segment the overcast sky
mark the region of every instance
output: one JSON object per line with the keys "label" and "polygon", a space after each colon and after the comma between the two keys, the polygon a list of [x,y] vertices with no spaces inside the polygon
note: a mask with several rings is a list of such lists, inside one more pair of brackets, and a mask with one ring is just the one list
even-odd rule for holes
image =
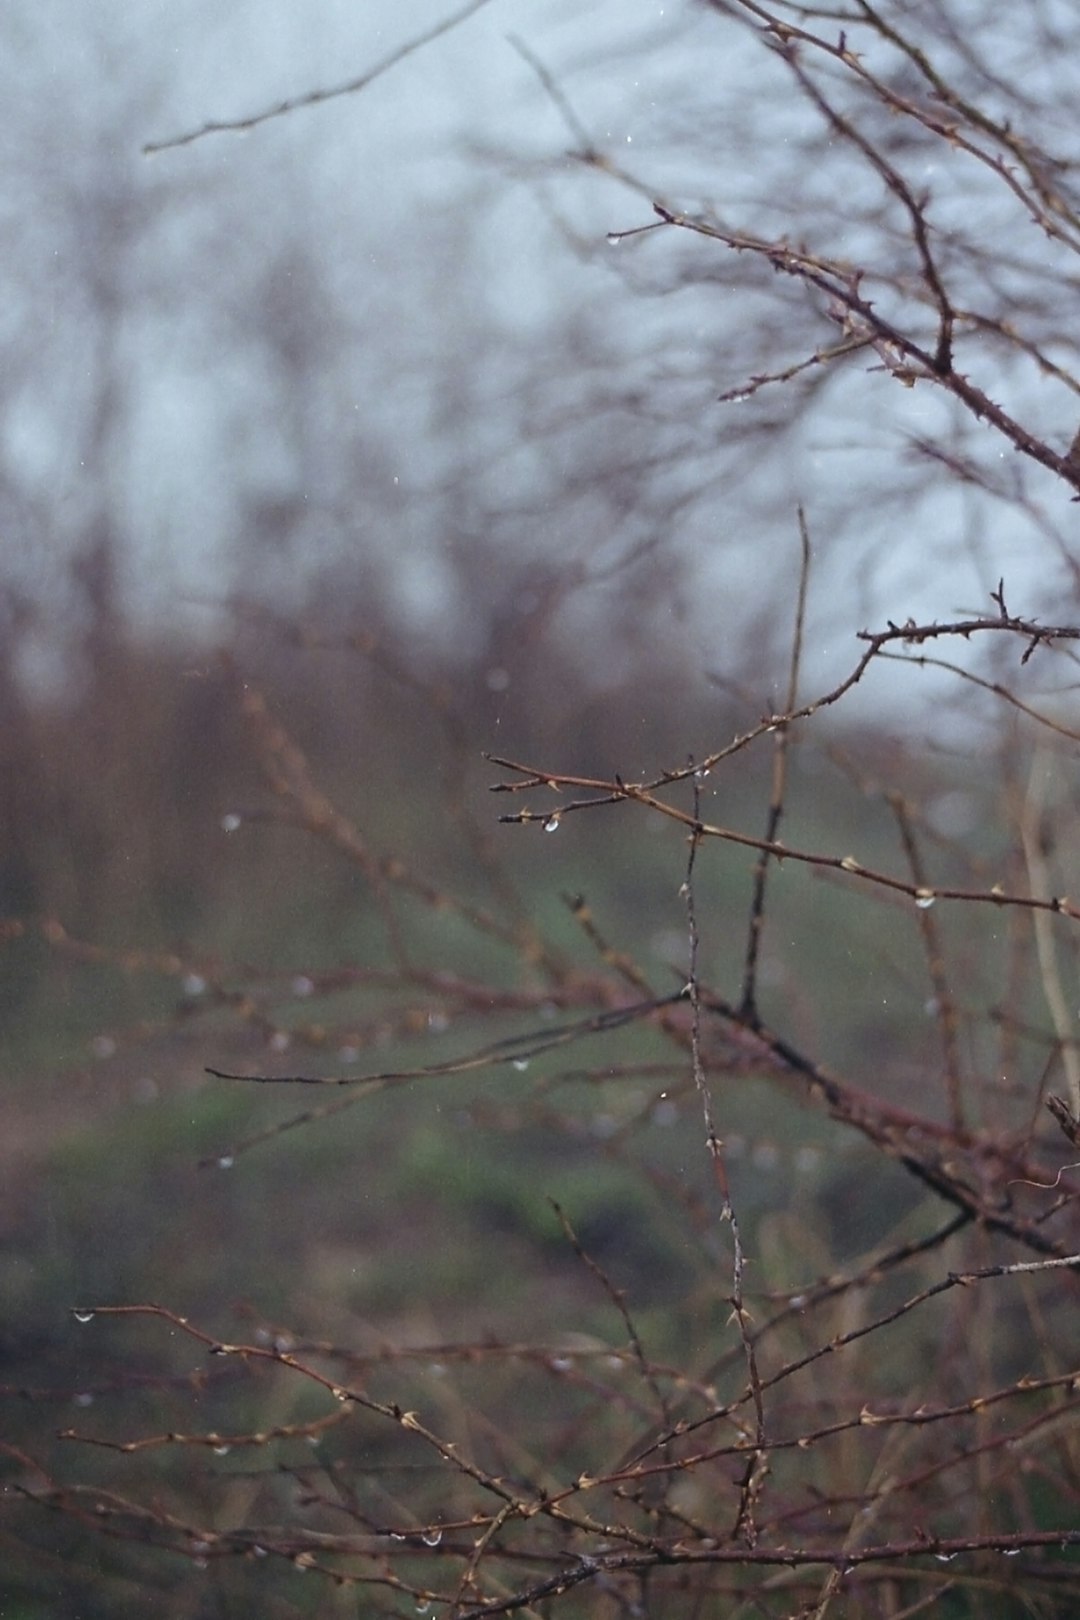
{"label": "overcast sky", "polygon": [[[1030,543],[1019,517],[961,487],[940,494],[910,455],[911,437],[949,439],[954,413],[925,387],[907,392],[860,362],[799,410],[790,389],[722,405],[716,396],[772,364],[800,359],[831,335],[807,303],[787,294],[791,331],[779,328],[769,276],[670,233],[606,244],[607,233],[650,222],[652,195],[722,209],[741,224],[779,233],[829,214],[832,246],[861,247],[856,171],[805,165],[797,151],[812,121],[778,66],[748,33],[700,6],[627,0],[493,0],[356,94],[146,157],[141,147],[358,76],[454,11],[431,0],[360,7],[345,0],[107,4],[11,2],[0,19],[5,62],[3,330],[6,384],[0,408],[4,574],[33,600],[66,601],[68,559],[104,530],[121,555],[124,601],[131,614],[214,628],[212,601],[240,585],[299,606],[318,574],[373,571],[421,634],[468,640],[478,584],[533,557],[588,578],[587,611],[602,613],[605,590],[655,592],[663,556],[680,630],[706,661],[777,603],[777,583],[795,575],[797,503],[805,504],[821,557],[812,655],[824,673],[849,661],[852,625],[979,604]],[[1032,372],[995,377],[1047,432],[1063,409]],[[574,164],[575,118],[631,184]],[[40,669],[60,614],[28,639]],[[954,187],[952,175],[915,162],[914,179]],[[984,454],[1012,467],[1013,453],[985,443]]]}

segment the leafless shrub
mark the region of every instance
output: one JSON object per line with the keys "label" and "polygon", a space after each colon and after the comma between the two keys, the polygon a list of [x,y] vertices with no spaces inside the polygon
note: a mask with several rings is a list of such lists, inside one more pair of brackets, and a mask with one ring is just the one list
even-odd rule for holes
{"label": "leafless shrub", "polygon": [[[449,1097],[459,1132],[427,1194],[452,1220],[448,1165],[467,1132],[493,1163],[519,1132],[538,1142],[528,1301],[466,1326],[450,1340],[372,1327],[343,1303],[339,1339],[251,1306],[197,1320],[169,1301],[79,1299],[79,1332],[133,1334],[165,1424],[152,1422],[133,1356],[116,1415],[63,1428],[61,1451],[7,1446],[21,1523],[49,1511],[121,1546],[138,1581],[171,1554],[223,1596],[279,1612],[582,1615],[1070,1614],[1078,1603],[1075,1313],[1080,1139],[1072,789],[1075,576],[1063,518],[1046,514],[1080,492],[1070,421],[1056,438],[997,397],[1014,364],[1030,364],[1066,398],[1080,391],[1059,309],[1080,243],[1072,157],[1033,135],[1042,102],[1015,93],[1015,116],[993,112],[1009,91],[957,7],[773,7],[735,0],[705,9],[752,34],[854,168],[844,243],[801,224],[774,232],[660,195],[591,140],[560,78],[524,48],[584,167],[621,182],[645,212],[619,238],[694,242],[693,275],[733,260],[777,278],[779,311],[798,305],[797,342],[721,390],[750,400],[870,361],[887,381],[945,400],[957,434],[913,441],[915,460],[1041,535],[1064,586],[997,578],[977,611],[891,619],[849,634],[847,667],[835,682],[810,686],[805,635],[816,592],[814,491],[787,526],[795,589],[773,593],[790,649],[767,712],[754,711],[738,673],[718,672],[751,718],[690,759],[673,716],[669,756],[652,771],[581,771],[488,749],[495,799],[477,811],[473,736],[459,700],[375,634],[306,638],[312,658],[334,647],[407,689],[441,741],[415,782],[419,823],[391,841],[338,801],[239,657],[223,666],[267,792],[225,815],[228,836],[295,834],[329,852],[365,899],[368,934],[349,960],[270,967],[77,941],[56,918],[10,921],[10,939],[34,927],[59,956],[183,983],[186,1027],[203,1024],[217,1087],[313,1096],[219,1143],[205,1165],[238,1175],[302,1126],[311,1136],[389,1101],[382,1151],[401,1148],[392,1105],[419,1096],[430,1118]],[[611,935],[589,881],[604,876],[600,842],[555,921],[524,868],[582,827],[641,848],[644,822],[673,831],[667,883],[680,908],[678,951]],[[951,705],[934,760],[833,723],[885,667],[909,693],[931,672]],[[963,164],[977,208],[942,219],[921,178],[927,151],[953,176]],[[565,1164],[622,1177],[605,1207],[544,1196]],[[1056,10],[1038,6],[1013,44],[1048,67]],[[458,870],[429,874],[419,822],[431,820]],[[1038,488],[1000,472],[995,444],[1031,463]],[[1007,247],[986,243],[982,209],[1012,219]],[[838,791],[830,803],[802,766],[812,757]],[[1044,295],[1015,306],[1015,280],[1034,276]],[[516,844],[545,832],[563,838],[519,858]]]}

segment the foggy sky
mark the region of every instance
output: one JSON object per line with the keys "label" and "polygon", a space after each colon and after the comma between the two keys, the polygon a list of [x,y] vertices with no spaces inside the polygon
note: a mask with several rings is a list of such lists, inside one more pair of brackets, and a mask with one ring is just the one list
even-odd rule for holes
{"label": "foggy sky", "polygon": [[[497,0],[354,95],[146,158],[142,146],[352,78],[454,8],[321,3],[85,5],[56,0],[46,13],[22,0],[4,9],[4,388],[0,419],[3,577],[40,611],[23,650],[27,668],[48,675],[76,601],[69,560],[103,533],[116,554],[124,608],[136,621],[215,634],[215,604],[236,589],[299,609],[318,578],[378,580],[417,633],[469,648],[480,581],[563,566],[594,582],[566,612],[572,628],[604,612],[605,591],[640,592],[648,611],[711,661],[763,616],[796,566],[795,506],[805,505],[822,561],[811,658],[829,668],[839,626],[979,601],[1030,542],[1017,517],[962,489],[936,492],[906,451],[911,435],[949,439],[954,411],[924,387],[907,393],[863,364],[824,384],[811,411],[780,390],[721,406],[716,395],[773,364],[794,361],[829,336],[804,308],[790,333],[776,327],[774,287],[695,243],[647,236],[608,247],[605,234],[651,222],[650,195],[718,208],[758,228],[782,231],[795,193],[808,231],[832,209],[822,240],[856,253],[864,245],[854,164],[790,174],[809,117],[781,72],[746,33],[701,7],[604,0],[588,6]],[[1056,431],[1062,403],[1014,365],[993,379],[1041,431]],[[630,183],[573,162],[574,118]],[[512,37],[549,71],[572,112],[562,111]],[[922,177],[933,188],[955,184],[931,165]]]}

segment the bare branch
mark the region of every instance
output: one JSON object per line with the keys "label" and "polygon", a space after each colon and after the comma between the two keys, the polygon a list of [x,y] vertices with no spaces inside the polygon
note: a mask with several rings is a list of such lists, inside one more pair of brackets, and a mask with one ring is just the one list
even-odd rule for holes
{"label": "bare branch", "polygon": [[364,90],[378,78],[418,51],[459,26],[490,2],[490,0],[470,0],[467,4],[390,53],[360,75],[339,85],[318,89],[289,98],[257,112],[234,119],[209,121],[196,129],[145,144],[142,149],[145,156],[188,145],[211,135],[223,133],[245,133],[272,120]]}

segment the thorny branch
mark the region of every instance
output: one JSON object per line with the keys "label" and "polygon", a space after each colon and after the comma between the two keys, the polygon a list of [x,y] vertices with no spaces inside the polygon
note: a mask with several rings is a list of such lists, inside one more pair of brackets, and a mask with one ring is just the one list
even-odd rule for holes
{"label": "thorny branch", "polygon": [[[242,1147],[390,1088],[515,1066],[572,1049],[578,1040],[649,1026],[688,1053],[722,1214],[733,1240],[728,1344],[703,1375],[651,1355],[626,1298],[556,1204],[563,1230],[619,1311],[628,1342],[552,1345],[490,1341],[429,1347],[384,1345],[373,1355],[275,1330],[256,1340],[218,1337],[160,1306],[81,1306],[79,1320],[153,1316],[252,1375],[261,1367],[312,1386],[334,1404],[329,1412],[247,1428],[217,1423],[130,1434],[62,1428],[62,1439],[136,1463],[145,1452],[258,1453],[350,1435],[362,1417],[419,1440],[441,1470],[440,1502],[411,1520],[346,1501],[354,1524],[344,1535],[302,1518],[286,1532],[253,1520],[227,1532],[91,1487],[68,1487],[44,1473],[26,1487],[31,1499],[119,1538],[168,1547],[194,1560],[251,1559],[254,1549],[336,1583],[402,1593],[457,1615],[524,1611],[576,1585],[665,1578],[688,1568],[737,1571],[741,1591],[757,1569],[804,1570],[821,1603],[859,1573],[896,1563],[1018,1553],[1029,1561],[1042,1549],[1070,1545],[1068,1531],[1015,1530],[954,1536],[922,1527],[914,1540],[899,1509],[937,1481],[945,1492],[1007,1451],[1000,1434],[986,1439],[975,1422],[986,1409],[1010,1411],[1015,1445],[1053,1435],[1075,1408],[1076,1368],[1053,1369],[943,1400],[873,1394],[856,1370],[861,1345],[989,1280],[1056,1278],[1071,1289],[1080,1261],[1061,1221],[1076,1205],[1068,1167],[1050,1176],[1026,1144],[966,1124],[953,1024],[945,1032],[947,1123],[860,1089],[765,1022],[754,996],[727,998],[703,977],[699,862],[715,830],[703,817],[703,766],[694,760],[645,783],[565,777],[516,765],[514,788],[559,793],[571,786],[601,799],[673,813],[689,844],[684,882],[690,969],[679,989],[658,997],[636,959],[608,944],[583,897],[570,900],[570,911],[605,971],[597,980],[572,974],[545,948],[529,959],[548,966],[545,986],[490,1005],[524,1012],[555,991],[582,1016],[474,1045],[461,1056],[351,1075],[275,1075],[211,1068],[216,1077],[346,1088],[346,1099],[271,1127],[210,1162],[231,1164]],[[952,1220],[932,1235],[895,1245],[869,1262],[793,1289],[759,1327],[748,1279],[753,1267],[738,1220],[714,1093],[743,1068],[822,1104],[829,1117],[953,1207]],[[449,1426],[421,1418],[423,1367],[434,1358],[458,1367],[512,1365],[520,1376],[556,1381],[592,1404],[597,1426],[589,1461],[570,1465],[555,1447],[542,1464],[493,1465]],[[836,1532],[769,1482],[785,1457],[828,1458],[832,1448],[896,1431],[932,1437],[939,1429],[965,1435],[949,1448],[918,1442],[883,1496],[870,1486],[851,1505],[881,1521],[881,1539]],[[768,737],[775,751],[767,839],[735,836],[771,862],[793,854],[774,837],[787,800],[784,767],[788,732],[811,721],[833,695],[797,706],[799,631],[805,612],[806,527],[803,522],[804,570],[785,708],[711,757],[719,762]],[[1024,911],[1038,896],[934,883],[905,797],[891,797],[911,875],[905,880],[864,869],[868,880],[926,901],[954,894]],[[859,670],[890,646],[994,629],[1042,643],[1068,637],[1009,615],[999,586],[1000,618],[890,627],[869,637]],[[1040,1258],[922,1273],[901,1303],[889,1299],[885,1281],[926,1263],[965,1232],[1025,1249]],[[954,1005],[943,945],[916,905],[932,979],[943,1006]],[[271,752],[302,797],[314,793],[295,747],[283,733]],[[675,1486],[697,1476],[711,1480],[717,1512],[688,1511]],[[850,1399],[813,1393],[831,1363],[851,1363]],[[190,976],[189,960],[135,954],[127,970]],[[451,989],[407,956],[385,982]],[[560,1082],[557,1074],[536,1088],[536,1115],[549,1129],[568,1130],[570,1116],[538,1100]],[[104,963],[109,954],[78,944],[57,924],[45,932],[55,949]],[[522,952],[522,934],[478,924],[484,935]],[[751,887],[747,925],[767,915],[761,881]],[[375,1378],[409,1383],[407,1399],[374,1388]],[[1072,1108],[1050,1099],[1067,1135],[1077,1129]],[[339,824],[327,800],[309,831]],[[689,781],[690,810],[665,796]],[[364,846],[395,884],[400,870]],[[623,1153],[635,1139],[629,1128],[610,1140]],[[304,1497],[310,1506],[332,1499],[311,1484]],[[828,1498],[838,1510],[851,1494],[832,1489]],[[1072,910],[1044,897],[1045,915]],[[845,1306],[847,1326],[829,1319],[834,1306]],[[814,1527],[791,1540],[791,1528],[805,1519]],[[777,1294],[766,1286],[759,1301],[770,1308]],[[426,904],[425,885],[414,881],[411,893]],[[621,1387],[631,1370],[640,1390]]]}
{"label": "thorny branch", "polygon": [[[161,1304],[85,1304],[74,1317],[128,1331],[144,1319],[236,1375],[234,1381],[170,1365],[73,1392],[100,1412],[58,1438],[132,1470],[130,1487],[68,1482],[30,1448],[4,1441],[5,1499],[191,1564],[294,1570],[386,1605],[467,1617],[546,1612],[575,1591],[623,1613],[748,1610],[781,1580],[787,1612],[821,1620],[835,1600],[914,1615],[947,1591],[975,1604],[1002,1593],[1080,1603],[1080,1582],[1061,1550],[1079,1547],[1076,1433],[1080,1378],[1067,1327],[1078,1283],[1076,1164],[1052,1165],[1038,1119],[1047,1109],[1071,1148],[1080,1147],[1080,1082],[1070,998],[1077,948],[1052,919],[1080,920],[1059,881],[1047,781],[1052,747],[1077,740],[1076,727],[1012,687],[1080,638],[1080,627],[1011,613],[1001,581],[991,613],[863,631],[855,667],[822,696],[799,701],[811,545],[802,511],[800,587],[783,705],[705,755],[649,776],[568,774],[488,755],[507,775],[492,791],[530,796],[530,807],[499,819],[555,829],[579,812],[637,808],[678,827],[688,847],[682,891],[689,968],[669,995],[652,988],[657,969],[610,933],[583,894],[567,901],[587,971],[533,919],[469,818],[463,790],[467,736],[445,700],[365,633],[342,642],[415,694],[442,725],[452,762],[431,798],[492,879],[488,910],[378,848],[359,818],[338,808],[256,684],[233,683],[273,803],[227,817],[230,825],[280,823],[320,842],[358,876],[382,928],[382,959],[296,974],[221,963],[193,951],[120,951],[79,940],[53,916],[2,923],[4,943],[33,933],[66,963],[178,983],[181,1012],[128,1033],[132,1047],[208,1010],[249,1040],[234,1066],[210,1066],[213,1078],[331,1088],[335,1100],[260,1128],[205,1162],[226,1168],[247,1148],[385,1093],[429,1095],[454,1078],[487,1076],[497,1083],[460,1108],[469,1129],[537,1128],[590,1177],[617,1164],[649,1203],[647,1221],[602,1188],[548,1200],[578,1263],[619,1317],[527,1337],[490,1330],[429,1340],[415,1320],[364,1344],[310,1337],[238,1307],[244,1330],[221,1337]],[[975,338],[990,339],[1076,394],[1080,387],[1054,342],[977,303],[937,204],[865,109],[972,165],[1060,251],[1080,253],[1080,216],[1068,190],[1072,163],[981,108],[883,8],[861,0],[842,17],[826,8],[710,0],[711,10],[747,22],[787,71],[821,127],[871,176],[883,224],[877,264],[663,197],[601,149],[556,76],[527,45],[512,41],[559,112],[579,161],[653,206],[653,221],[610,233],[613,241],[684,233],[799,284],[839,334],[719,395],[730,402],[867,350],[904,387],[926,383],[1080,493],[1080,453],[1056,451],[976,379]],[[904,869],[828,850],[821,830],[788,844],[778,833],[793,816],[791,749],[883,659],[936,668],[996,700],[1013,725],[1012,782],[1026,784],[1011,847],[959,858],[929,838],[910,759],[877,798],[892,810]],[[832,1007],[807,1009],[761,948],[778,937],[785,861],[854,884],[877,902],[889,944],[909,932],[923,950],[913,971],[937,1036],[899,1068],[870,1017],[835,1061]],[[674,1216],[693,1265],[685,1299],[645,1316],[602,1253],[606,1221],[647,1250],[643,1275],[662,1269],[650,1242]],[[766,1163],[739,1138],[740,1107],[758,1088],[787,1150],[826,1160],[810,1193],[769,1202]],[[157,152],[356,92],[484,6],[473,0],[354,79],[145,147]],[[764,835],[706,818],[704,798],[759,743],[772,750]],[[993,1005],[946,928],[977,906],[1012,929],[1009,992]],[[492,972],[432,963],[411,912],[444,918],[499,960]],[[917,649],[1018,638],[1024,643],[1015,684]],[[703,898],[705,862],[732,846],[754,852],[744,910]],[[1037,504],[930,437],[915,445],[960,486],[980,485],[1041,522]],[[691,1105],[703,1126],[712,1186],[698,1184],[683,1143],[657,1154],[655,1125],[678,1126]],[[364,1050],[462,1031],[455,1056],[357,1067]],[[847,1230],[846,1163],[891,1217],[877,1241]],[[262,1054],[345,1052],[335,1074],[263,1072]],[[385,1004],[334,1022],[282,1010],[350,992]],[[103,1398],[190,1400],[195,1417],[163,1420],[154,1405],[121,1422]],[[176,1458],[200,1465],[192,1509],[151,1470]],[[581,1039],[613,1041],[610,1060],[562,1068]],[[33,1404],[74,1398],[43,1383],[9,1391]],[[1046,521],[1075,585],[1071,536]],[[867,39],[900,59],[907,76],[885,73]],[[511,1089],[509,1072],[543,1059],[547,1070]],[[746,942],[733,968],[720,948],[730,934]],[[937,1200],[949,1219],[926,1230]],[[978,42],[957,42],[976,69]],[[1026,763],[1029,732],[1046,742]]]}
{"label": "thorny branch", "polygon": [[567,789],[584,790],[590,796],[561,802],[547,811],[525,810],[500,817],[506,823],[540,823],[549,827],[574,813],[624,803],[636,803],[694,830],[698,838],[712,838],[758,850],[763,855],[843,872],[863,883],[905,894],[924,907],[942,900],[1040,910],[1080,920],[1080,906],[1065,896],[1013,893],[996,884],[983,891],[944,885],[931,887],[868,867],[853,855],[828,855],[702,821],[697,822],[687,811],[659,796],[661,791],[696,773],[706,775],[765,736],[784,731],[835,704],[858,684],[874,660],[896,641],[910,647],[941,638],[968,639],[981,632],[1018,634],[1029,642],[1020,663],[1027,663],[1037,647],[1080,638],[1080,628],[1065,625],[1050,627],[1007,613],[1001,586],[995,595],[1002,608],[998,618],[975,618],[940,624],[890,623],[885,631],[858,633],[868,647],[850,674],[830,691],[808,703],[769,715],[692,767],[672,769],[644,782],[588,777],[542,769],[489,753],[488,759],[521,779],[494,783],[492,792],[517,793],[543,789],[562,795]]}

